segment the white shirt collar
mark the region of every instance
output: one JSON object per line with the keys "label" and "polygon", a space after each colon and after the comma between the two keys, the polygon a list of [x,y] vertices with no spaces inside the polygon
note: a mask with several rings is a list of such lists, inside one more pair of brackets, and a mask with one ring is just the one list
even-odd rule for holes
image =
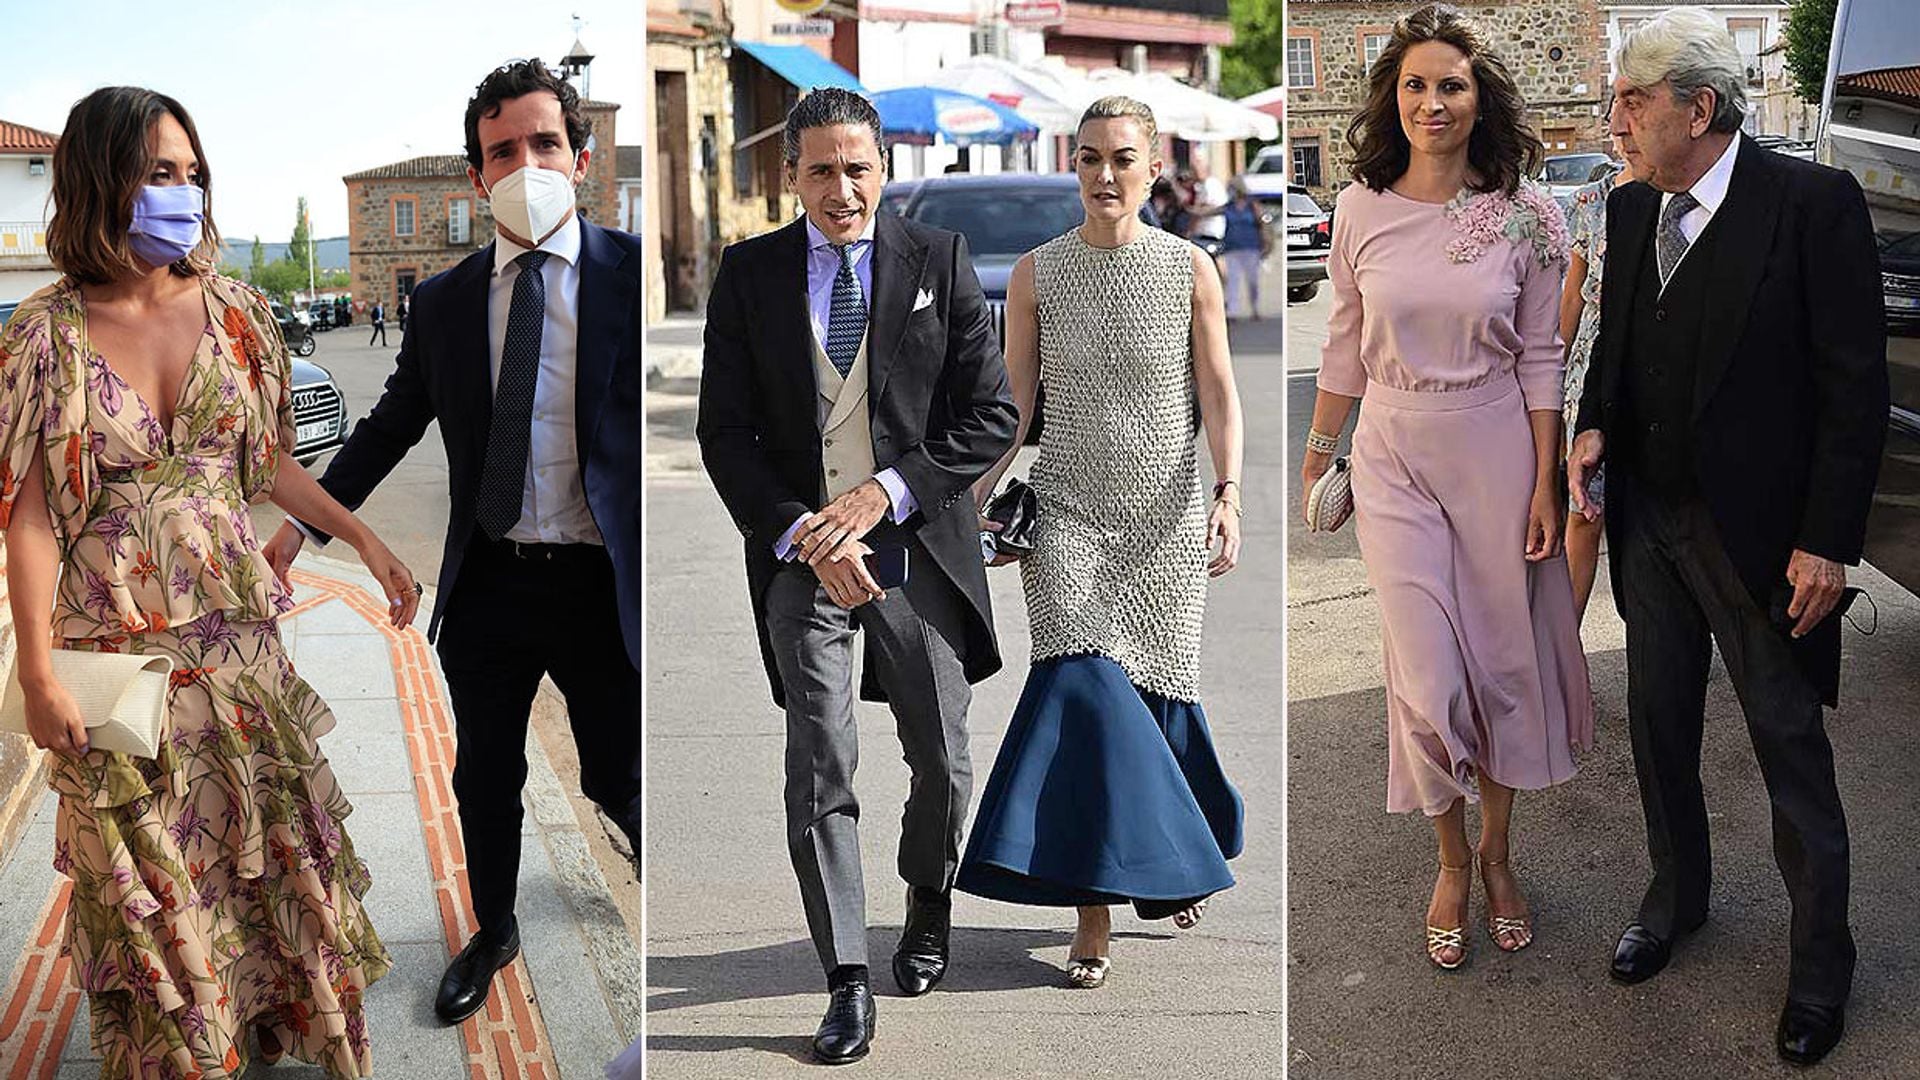
{"label": "white shirt collar", "polygon": [[[808,240],[809,250],[817,249],[832,243],[817,227],[808,215],[804,219]],[[879,209],[870,216],[862,233],[853,243],[871,243],[874,238]]]}
{"label": "white shirt collar", "polygon": [[[1710,217],[1715,213],[1726,197],[1742,138],[1737,132],[1723,153],[1688,191]],[[1668,192],[1662,199],[1662,209],[1673,196]]]}
{"label": "white shirt collar", "polygon": [[531,250],[539,250],[558,257],[570,265],[578,265],[582,242],[579,214],[576,209],[558,229],[535,248],[530,249],[522,246],[496,230],[495,251],[493,274],[497,277],[505,267],[521,255]]}

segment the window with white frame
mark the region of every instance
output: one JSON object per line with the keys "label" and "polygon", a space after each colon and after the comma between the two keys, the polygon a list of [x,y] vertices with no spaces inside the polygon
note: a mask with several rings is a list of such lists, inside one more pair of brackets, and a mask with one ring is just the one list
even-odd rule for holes
{"label": "window with white frame", "polygon": [[1370,70],[1389,42],[1391,37],[1389,33],[1366,33],[1362,40],[1362,57],[1364,69]]}
{"label": "window with white frame", "polygon": [[1288,89],[1308,89],[1316,86],[1315,69],[1315,39],[1308,36],[1295,36],[1287,39],[1285,49],[1285,61]]}
{"label": "window with white frame", "polygon": [[417,205],[415,199],[396,199],[393,205],[393,223],[394,235],[402,237],[413,237],[416,232],[416,213]]}
{"label": "window with white frame", "polygon": [[465,245],[471,242],[471,224],[472,204],[470,199],[452,199],[448,206],[448,244],[453,245]]}
{"label": "window with white frame", "polygon": [[1322,183],[1321,148],[1319,137],[1291,136],[1289,142],[1293,166],[1292,183],[1318,188]]}

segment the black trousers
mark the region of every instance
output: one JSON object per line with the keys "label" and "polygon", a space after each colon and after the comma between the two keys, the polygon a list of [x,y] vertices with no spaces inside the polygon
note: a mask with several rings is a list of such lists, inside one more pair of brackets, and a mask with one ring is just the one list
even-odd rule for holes
{"label": "black trousers", "polygon": [[1712,644],[1716,642],[1743,710],[1772,808],[1774,855],[1792,901],[1790,998],[1837,1006],[1848,998],[1856,951],[1848,926],[1849,843],[1819,696],[1793,660],[1784,631],[1775,628],[1735,573],[1704,504],[1696,498],[1665,499],[1642,494],[1628,499],[1621,520],[1620,578],[1627,639],[1630,729],[1654,875],[1639,910],[1641,924],[1664,938],[1689,930],[1706,916],[1711,872],[1708,820],[1700,776],[1702,730]]}
{"label": "black trousers", "polygon": [[476,533],[467,550],[437,642],[451,697],[458,738],[453,783],[463,833],[470,886],[480,928],[503,932],[512,924],[519,866],[529,715],[542,675],[550,675],[563,694],[581,766],[582,791],[624,830],[635,852],[639,852],[643,806],[640,678],[627,656],[621,636],[612,563],[605,549],[594,545],[543,546],[522,557],[510,542],[494,543]]}
{"label": "black trousers", "polygon": [[383,347],[387,346],[385,327],[385,322],[383,320],[372,323],[372,333],[369,340],[369,347],[373,344],[376,337]]}

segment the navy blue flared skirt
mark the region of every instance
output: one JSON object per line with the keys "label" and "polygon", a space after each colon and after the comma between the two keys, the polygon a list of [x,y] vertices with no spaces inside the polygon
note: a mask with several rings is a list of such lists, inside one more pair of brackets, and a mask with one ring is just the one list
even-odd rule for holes
{"label": "navy blue flared skirt", "polygon": [[1085,654],[1035,663],[985,786],[955,886],[971,894],[1020,904],[1064,906],[1134,903],[1144,917],[1163,917],[1235,883],[1225,861],[1239,855],[1244,840],[1242,799],[1221,770],[1200,705],[1166,698],[1135,687],[1115,660]]}

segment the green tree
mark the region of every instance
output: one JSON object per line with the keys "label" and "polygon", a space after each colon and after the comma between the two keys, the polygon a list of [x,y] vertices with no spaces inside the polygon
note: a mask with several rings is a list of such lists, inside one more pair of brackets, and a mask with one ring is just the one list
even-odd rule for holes
{"label": "green tree", "polygon": [[260,275],[266,265],[264,249],[262,242],[256,233],[251,246],[249,266],[247,273],[247,279],[249,283],[258,284]]}
{"label": "green tree", "polygon": [[1782,30],[1786,45],[1785,64],[1796,93],[1803,101],[1818,104],[1823,98],[1832,33],[1836,14],[1837,0],[1794,0]]}
{"label": "green tree", "polygon": [[311,253],[311,242],[309,229],[307,200],[303,197],[299,197],[297,204],[296,222],[287,253],[287,259],[300,267],[304,277]]}
{"label": "green tree", "polygon": [[294,291],[306,289],[308,281],[308,272],[305,263],[296,263],[287,257],[262,266],[251,282],[254,286],[283,303],[292,305]]}
{"label": "green tree", "polygon": [[1280,82],[1284,47],[1283,18],[1284,0],[1230,0],[1229,7],[1235,42],[1222,51],[1222,93],[1229,98],[1239,98],[1268,89]]}

